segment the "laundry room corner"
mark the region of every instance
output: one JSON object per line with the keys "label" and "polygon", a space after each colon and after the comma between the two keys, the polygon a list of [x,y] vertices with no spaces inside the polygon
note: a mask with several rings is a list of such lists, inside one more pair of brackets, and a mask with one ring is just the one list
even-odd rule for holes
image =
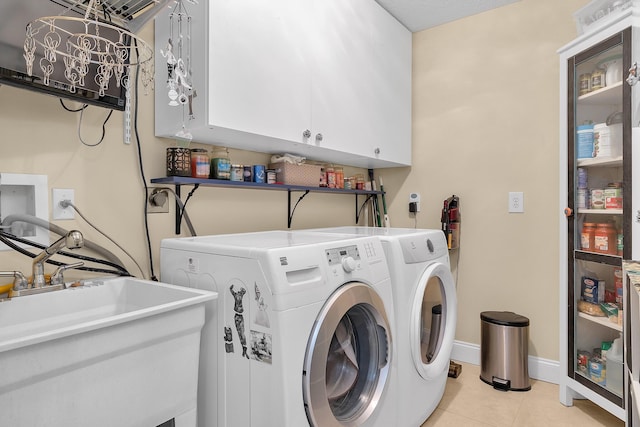
{"label": "laundry room corner", "polygon": [[[440,228],[442,202],[453,194],[460,197],[461,232],[460,249],[451,251],[451,264],[457,283],[459,310],[454,356],[468,358],[467,362],[479,364],[480,312],[487,310],[505,310],[520,313],[531,319],[530,352],[533,376],[557,382],[559,352],[558,309],[559,240],[558,233],[559,222],[558,132],[559,102],[557,49],[577,36],[573,13],[588,2],[584,0],[562,2],[525,0],[413,34],[413,157],[417,160],[409,171],[399,168],[383,170],[385,186],[393,190],[389,211],[395,227]],[[524,193],[524,213],[508,213],[508,194],[515,191]],[[412,191],[421,193],[421,211],[415,214],[408,213],[408,196]]]}

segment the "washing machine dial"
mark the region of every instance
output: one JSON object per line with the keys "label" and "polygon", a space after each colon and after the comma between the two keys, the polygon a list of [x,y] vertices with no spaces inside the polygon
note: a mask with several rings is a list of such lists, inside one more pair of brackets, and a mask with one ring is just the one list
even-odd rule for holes
{"label": "washing machine dial", "polygon": [[357,264],[353,257],[349,256],[345,256],[347,257],[343,257],[341,261],[343,269],[348,273],[353,272],[356,268]]}

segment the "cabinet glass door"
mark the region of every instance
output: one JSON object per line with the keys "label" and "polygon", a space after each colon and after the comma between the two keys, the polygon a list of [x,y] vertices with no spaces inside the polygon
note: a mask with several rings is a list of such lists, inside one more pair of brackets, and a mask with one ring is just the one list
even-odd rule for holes
{"label": "cabinet glass door", "polygon": [[[622,314],[622,258],[630,252],[630,201],[630,142],[631,130],[630,87],[624,80],[630,65],[631,29],[624,31],[569,59],[569,108],[568,145],[569,173],[568,205],[573,214],[568,219],[568,256],[569,362],[568,375],[618,405],[623,407],[622,362]],[[614,348],[617,354],[610,353],[612,342],[620,337]]]}

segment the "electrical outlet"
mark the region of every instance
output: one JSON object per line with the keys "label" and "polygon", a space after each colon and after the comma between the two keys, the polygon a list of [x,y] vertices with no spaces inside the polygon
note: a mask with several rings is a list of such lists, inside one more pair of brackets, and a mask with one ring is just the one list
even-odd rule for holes
{"label": "electrical outlet", "polygon": [[60,202],[67,200],[74,204],[74,189],[52,189],[52,216],[54,220],[58,220],[75,219],[75,210],[70,206],[64,208],[60,206]]}
{"label": "electrical outlet", "polygon": [[169,202],[168,198],[169,190],[166,188],[147,188],[147,213],[169,213]]}
{"label": "electrical outlet", "polygon": [[523,192],[509,192],[509,196],[508,213],[524,213],[524,199]]}
{"label": "electrical outlet", "polygon": [[415,212],[419,212],[420,210],[420,194],[418,193],[413,192],[409,194],[409,203],[415,203],[416,209],[415,207]]}

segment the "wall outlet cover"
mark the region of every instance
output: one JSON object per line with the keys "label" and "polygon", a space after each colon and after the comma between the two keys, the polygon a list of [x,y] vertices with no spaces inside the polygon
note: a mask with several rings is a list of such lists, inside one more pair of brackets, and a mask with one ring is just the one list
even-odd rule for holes
{"label": "wall outlet cover", "polygon": [[74,208],[70,206],[63,208],[59,203],[65,200],[68,200],[72,203],[74,203],[74,189],[52,189],[52,219],[57,220],[75,219],[75,212]]}
{"label": "wall outlet cover", "polygon": [[524,213],[524,199],[523,192],[509,192],[509,196],[508,213]]}

